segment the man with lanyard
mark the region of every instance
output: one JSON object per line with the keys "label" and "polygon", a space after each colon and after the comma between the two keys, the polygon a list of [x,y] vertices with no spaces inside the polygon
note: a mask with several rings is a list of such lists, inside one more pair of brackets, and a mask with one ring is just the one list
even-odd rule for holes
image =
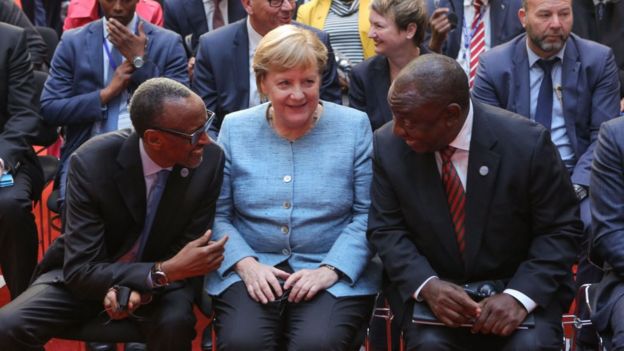
{"label": "man with lanyard", "polygon": [[509,40],[523,31],[521,24],[517,18],[516,14],[521,5],[521,0],[427,0],[427,6],[430,16],[430,30],[427,34],[425,41],[432,52],[441,53],[457,60],[469,77],[470,88],[474,83],[479,55],[493,47]]}
{"label": "man with lanyard", "polygon": [[136,15],[135,11],[138,0],[127,1],[117,0],[99,0],[104,17],[77,29],[69,31],[64,34],[52,60],[50,74],[41,97],[42,115],[48,123],[64,127],[65,131],[65,143],[61,155],[62,166],[60,171],[59,200],[63,204],[66,186],[67,159],[81,144],[95,135],[131,126],[128,114],[128,100],[137,86],[149,78],[158,77],[168,77],[187,85],[189,84],[184,51],[180,36],[172,32],[155,26],[145,21]]}

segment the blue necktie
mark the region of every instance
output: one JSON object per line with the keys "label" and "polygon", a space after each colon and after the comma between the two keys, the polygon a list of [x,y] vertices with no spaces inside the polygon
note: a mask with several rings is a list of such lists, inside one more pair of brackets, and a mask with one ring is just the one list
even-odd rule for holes
{"label": "blue necktie", "polygon": [[136,258],[139,259],[142,257],[143,251],[151,230],[160,201],[163,194],[170,171],[166,169],[163,169],[157,173],[157,178],[152,187],[147,200],[146,207],[146,215],[143,229],[139,238],[139,244]]}
{"label": "blue necktie", "polygon": [[553,94],[552,69],[555,63],[559,62],[559,58],[547,61],[541,59],[537,61],[537,65],[543,70],[543,79],[540,87],[536,109],[535,116],[535,121],[543,125],[549,130],[551,129],[553,104]]}
{"label": "blue necktie", "polygon": [[47,26],[47,19],[45,6],[43,2],[43,0],[35,0],[34,4],[35,6],[35,16],[34,21],[36,26]]}
{"label": "blue necktie", "polygon": [[[125,94],[121,93],[115,97],[108,103],[107,114],[107,119],[102,126],[101,133],[103,133],[118,130],[118,119],[121,102],[124,95]],[[112,67],[119,67],[122,63],[123,59],[119,51],[116,47],[112,46],[110,52],[110,57],[108,58],[113,60],[115,64],[109,64],[108,77],[108,84],[112,81],[115,71]]]}

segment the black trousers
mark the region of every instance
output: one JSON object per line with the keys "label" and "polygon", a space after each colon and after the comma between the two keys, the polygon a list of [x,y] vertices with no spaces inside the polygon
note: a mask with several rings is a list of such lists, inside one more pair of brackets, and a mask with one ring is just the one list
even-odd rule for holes
{"label": "black trousers", "polygon": [[439,326],[418,325],[411,323],[411,318],[405,318],[404,329],[407,350],[440,351],[456,350],[460,351],[483,350],[500,351],[544,351],[548,350],[557,351],[561,350],[562,337],[563,333],[561,323],[562,308],[555,302],[546,309],[538,308],[534,311],[535,327],[530,329],[522,330],[516,330],[510,337],[503,337],[492,335],[472,334],[469,328],[454,328]]}
{"label": "black trousers", "polygon": [[29,162],[24,162],[14,177],[14,185],[10,187],[0,188],[0,267],[12,298],[15,298],[28,287],[32,274],[37,262],[38,248],[38,238],[37,229],[32,211],[32,200],[40,196],[41,186],[37,185],[33,190],[33,184],[38,184],[41,176],[38,168]]}
{"label": "black trousers", "polygon": [[620,299],[616,302],[612,311],[610,323],[612,329],[611,346],[611,351],[624,351],[624,298],[618,298]]}
{"label": "black trousers", "polygon": [[234,284],[214,300],[216,315],[215,325],[219,350],[229,351],[234,350],[290,350],[346,350],[357,349],[355,341],[359,333],[365,329],[372,311],[374,296],[336,298],[324,291],[318,293],[316,297],[310,301],[297,303],[269,303],[265,305],[256,302],[250,298],[243,281]]}
{"label": "black trousers", "polygon": [[[48,340],[68,328],[89,321],[101,313],[104,313],[102,301],[87,301],[76,299],[62,283],[36,283],[17,298],[0,310],[0,348],[4,351],[40,351]],[[190,351],[195,334],[194,328],[196,321],[193,311],[193,289],[189,284],[181,288],[155,295],[151,303],[138,308],[134,313],[137,317],[134,321],[146,338],[148,350],[171,350]]]}

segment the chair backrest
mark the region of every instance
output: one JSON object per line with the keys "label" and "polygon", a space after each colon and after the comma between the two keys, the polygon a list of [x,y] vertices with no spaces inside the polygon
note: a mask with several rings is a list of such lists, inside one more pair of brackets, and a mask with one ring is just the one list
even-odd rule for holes
{"label": "chair backrest", "polygon": [[53,29],[49,27],[39,26],[34,27],[42,37],[47,47],[47,61],[49,64],[52,60],[54,53],[59,41],[58,33]]}

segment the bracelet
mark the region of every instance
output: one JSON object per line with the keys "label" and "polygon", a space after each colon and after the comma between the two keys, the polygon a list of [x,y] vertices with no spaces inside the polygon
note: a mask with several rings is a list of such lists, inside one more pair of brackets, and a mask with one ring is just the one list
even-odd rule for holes
{"label": "bracelet", "polygon": [[344,273],[337,269],[335,266],[327,264],[321,264],[320,267],[324,267],[327,268],[333,272],[337,274],[339,280],[343,278],[344,274]]}

